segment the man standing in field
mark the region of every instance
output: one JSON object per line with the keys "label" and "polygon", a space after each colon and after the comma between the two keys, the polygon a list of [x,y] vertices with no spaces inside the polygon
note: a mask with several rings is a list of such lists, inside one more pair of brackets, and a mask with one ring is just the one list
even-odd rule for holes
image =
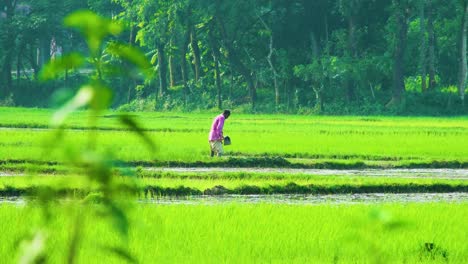
{"label": "man standing in field", "polygon": [[211,150],[211,157],[212,157],[216,154],[220,158],[223,154],[223,142],[224,138],[223,133],[223,128],[225,120],[231,115],[230,110],[224,110],[222,114],[218,115],[213,121],[209,135],[209,142]]}

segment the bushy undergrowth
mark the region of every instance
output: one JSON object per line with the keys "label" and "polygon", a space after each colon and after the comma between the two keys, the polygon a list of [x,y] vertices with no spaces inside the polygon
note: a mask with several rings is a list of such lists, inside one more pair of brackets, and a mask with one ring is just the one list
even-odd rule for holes
{"label": "bushy undergrowth", "polygon": [[[309,101],[295,104],[291,103],[286,103],[276,106],[271,96],[261,97],[262,93],[259,93],[260,97],[254,110],[249,103],[230,99],[224,97],[222,108],[229,108],[237,113],[260,113],[269,114],[276,113],[310,115],[374,115],[397,116],[451,116],[464,115],[468,113],[468,104],[463,106],[456,92],[429,91],[424,93],[408,91],[403,99],[402,104],[388,108],[384,105],[389,102],[366,97],[364,97],[351,102],[335,98],[331,101],[325,103],[321,111],[317,111],[313,101]],[[199,94],[195,93],[189,95],[186,102],[180,90],[170,91],[164,98],[157,98],[153,95],[145,97],[139,97],[128,103],[124,103],[120,105],[114,105],[115,109],[131,112],[171,111],[188,112],[198,112],[215,111],[219,110],[215,100],[204,91]]]}

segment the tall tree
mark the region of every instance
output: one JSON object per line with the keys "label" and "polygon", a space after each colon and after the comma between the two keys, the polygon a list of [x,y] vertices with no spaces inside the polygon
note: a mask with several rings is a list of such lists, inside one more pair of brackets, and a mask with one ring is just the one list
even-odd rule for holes
{"label": "tall tree", "polygon": [[249,93],[249,98],[252,109],[255,109],[255,104],[257,99],[257,95],[256,86],[253,79],[252,72],[240,58],[240,54],[234,43],[235,42],[228,33],[226,29],[226,24],[225,20],[224,15],[221,10],[221,6],[222,2],[219,0],[215,0],[215,13],[214,17],[218,27],[220,33],[221,39],[223,45],[226,50],[226,56],[229,61],[233,67],[237,71],[242,75],[246,82],[248,87]]}
{"label": "tall tree", "polygon": [[[278,71],[273,62],[274,56],[276,52],[274,42],[275,32],[272,25],[268,25],[268,23],[262,18],[261,14],[257,16],[264,27],[267,34],[269,38],[269,45],[268,43],[269,50],[268,54],[266,58],[271,71],[272,76],[275,95],[275,105],[277,109],[280,104],[280,92],[279,81],[280,83],[279,76],[280,78]],[[272,14],[274,17],[276,14],[273,4],[273,1],[270,1],[269,8],[265,11]],[[273,17],[271,24],[279,18]]]}
{"label": "tall tree", "polygon": [[395,15],[395,25],[396,31],[394,36],[395,40],[394,56],[393,61],[393,79],[392,98],[387,105],[387,107],[400,104],[403,94],[405,90],[404,75],[405,69],[404,61],[404,57],[406,46],[408,26],[408,2],[405,0],[393,0],[393,4]]}
{"label": "tall tree", "polygon": [[430,90],[434,90],[436,86],[436,80],[435,78],[436,74],[435,63],[436,65],[435,58],[435,54],[436,38],[434,28],[434,5],[433,0],[428,0],[428,18],[427,25],[429,40],[429,55],[428,53],[429,59],[429,88]]}
{"label": "tall tree", "polygon": [[2,36],[1,41],[2,54],[1,59],[2,63],[1,67],[0,88],[0,98],[8,95],[12,85],[12,76],[11,72],[13,68],[14,49],[15,37],[14,16],[15,11],[17,4],[17,0],[5,0],[0,6],[4,12],[4,19],[0,18],[0,20],[3,20],[1,24],[1,32],[0,32]]}
{"label": "tall tree", "polygon": [[427,88],[427,79],[426,81],[427,73],[427,45],[426,26],[425,16],[426,0],[420,0],[419,6],[420,18],[419,16],[420,30],[420,36],[421,40],[420,49],[420,63],[419,63],[421,74],[421,92],[426,92]]}
{"label": "tall tree", "polygon": [[174,49],[174,39],[177,35],[176,32],[171,32],[171,35],[169,43],[169,56],[168,60],[169,78],[169,83],[170,87],[174,87],[176,85],[175,74],[175,61],[174,56],[175,58]]}
{"label": "tall tree", "polygon": [[187,104],[188,97],[189,91],[188,83],[188,79],[187,58],[186,58],[188,50],[188,46],[190,42],[190,30],[191,18],[190,20],[191,12],[191,2],[189,1],[187,5],[183,8],[181,8],[180,18],[181,24],[182,39],[180,51],[180,64],[181,76],[183,84],[184,104]]}
{"label": "tall tree", "polygon": [[[90,9],[122,21],[127,26],[125,36],[116,37],[113,41],[128,42],[141,47],[152,60],[155,74],[145,81],[145,87],[154,86],[150,92],[160,95],[169,94],[178,101],[203,108],[214,104],[221,108],[223,103],[223,77],[229,75],[231,82],[225,93],[233,104],[262,104],[259,109],[277,110],[293,101],[296,107],[317,107],[330,104],[344,104],[358,100],[363,103],[378,104],[392,95],[387,105],[399,104],[405,93],[405,79],[413,92],[416,85],[410,81],[421,75],[421,83],[416,84],[417,91],[435,90],[435,86],[457,85],[459,98],[463,98],[466,85],[466,0],[389,0],[385,1],[335,0],[174,0],[99,0],[91,1],[69,0],[2,0],[0,6],[0,97],[13,93],[14,98],[26,98],[18,87],[34,79],[29,74],[39,72],[42,63],[53,51],[82,50],[85,46],[83,41],[77,41],[75,32],[62,30],[61,21],[65,14],[77,9]],[[113,78],[112,85],[116,90],[117,104],[133,100],[138,81],[144,83],[139,74],[130,73],[121,78]],[[41,101],[60,84],[46,84]],[[183,85],[183,93],[168,88],[178,84]],[[447,93],[443,93],[434,100],[446,100]],[[170,97],[158,99],[158,108]],[[353,104],[347,104],[349,111],[359,109]],[[78,73],[70,71],[70,78],[78,78]],[[15,76],[23,77],[15,82]],[[199,89],[192,89],[192,83]],[[148,95],[148,88],[142,95]]]}
{"label": "tall tree", "polygon": [[217,103],[218,109],[222,109],[222,85],[220,67],[220,56],[219,45],[217,40],[215,36],[215,27],[214,22],[213,20],[210,24],[209,33],[209,40],[212,53],[213,60],[214,66],[214,76],[215,84],[217,92]]}
{"label": "tall tree", "polygon": [[167,92],[168,87],[167,82],[167,71],[168,65],[167,65],[165,49],[165,44],[161,39],[157,39],[155,42],[157,47],[158,66],[159,86],[159,96],[165,96]]}
{"label": "tall tree", "polygon": [[[159,86],[157,93],[162,97],[166,95],[168,90],[167,79],[168,65],[166,55],[166,48],[170,39],[169,32],[170,22],[171,24],[174,17],[172,13],[174,5],[173,1],[168,0],[148,1],[140,0],[139,3],[135,3],[135,5],[138,9],[138,17],[140,28],[139,32],[137,34],[137,39],[142,46],[147,46],[151,48],[155,54],[154,58],[157,59],[157,67]],[[154,59],[151,61],[155,62]]]}
{"label": "tall tree", "polygon": [[467,56],[466,58],[467,52],[467,44],[468,10],[468,0],[462,0],[461,2],[462,10],[461,8],[462,14],[460,35],[459,52],[459,77],[458,90],[463,106],[465,103],[465,92],[467,77]]}
{"label": "tall tree", "polygon": [[[340,10],[343,16],[346,17],[347,23],[347,48],[345,52],[345,56],[347,57],[352,65],[357,59],[358,54],[356,33],[357,29],[357,19],[359,16],[360,6],[362,3],[362,1],[356,0],[340,0]],[[353,100],[355,97],[356,82],[354,79],[354,74],[348,74],[346,82],[346,98],[348,102]],[[349,68],[350,73],[354,68]]]}
{"label": "tall tree", "polygon": [[201,54],[198,42],[197,32],[192,22],[189,27],[190,31],[190,44],[193,54],[194,61],[195,75],[195,79],[197,82],[202,75],[203,75],[201,63]]}

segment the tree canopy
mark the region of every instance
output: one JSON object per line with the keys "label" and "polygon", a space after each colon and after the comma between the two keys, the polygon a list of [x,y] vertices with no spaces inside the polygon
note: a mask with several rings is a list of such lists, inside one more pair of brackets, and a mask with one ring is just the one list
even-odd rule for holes
{"label": "tree canopy", "polygon": [[[84,61],[85,66],[78,69],[71,67],[63,72],[58,80],[43,83],[36,81],[44,64],[50,59],[60,61],[64,55],[73,52],[93,52],[92,43],[87,43],[78,37],[78,32],[64,27],[63,17],[77,10],[91,10],[124,26],[124,33],[110,39],[109,46],[94,50],[103,57],[98,60],[122,70],[116,75],[103,75],[115,95],[113,106],[125,110],[181,110],[231,108],[241,111],[270,112],[345,114],[466,114],[468,109],[465,102],[467,70],[467,46],[468,0],[319,0],[315,1],[301,0],[103,0],[90,1],[68,0],[4,0],[0,4],[0,104],[45,107],[64,100],[89,73],[91,61]],[[141,49],[150,63],[148,75],[133,71],[130,64],[117,60],[111,49],[115,43],[125,43],[131,55],[130,48]]]}

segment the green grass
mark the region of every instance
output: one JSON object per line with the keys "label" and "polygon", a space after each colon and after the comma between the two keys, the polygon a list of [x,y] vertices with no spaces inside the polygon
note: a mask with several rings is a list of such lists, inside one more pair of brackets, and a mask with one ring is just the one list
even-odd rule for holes
{"label": "green grass", "polygon": [[[225,133],[230,135],[234,145],[224,148],[231,159],[211,159],[208,155],[207,135],[214,113],[189,114],[185,113],[135,113],[136,118],[148,132],[149,136],[157,143],[159,150],[156,154],[150,153],[140,138],[119,126],[113,117],[114,113],[110,112],[101,119],[98,129],[113,129],[97,131],[99,147],[102,151],[113,151],[116,159],[134,164],[162,166],[171,163],[175,165],[214,165],[253,166],[257,163],[262,163],[262,158],[270,158],[264,162],[266,166],[313,167],[383,167],[468,167],[468,118],[464,117],[451,118],[393,117],[333,117],[311,116],[259,115],[233,115],[225,124]],[[0,161],[64,161],[63,153],[57,151],[45,152],[43,147],[49,138],[54,138],[49,131],[29,129],[36,127],[47,127],[52,111],[39,109],[0,108],[0,125],[14,128],[0,130]],[[70,145],[78,148],[86,143],[86,114],[82,112],[73,114],[67,125],[70,129],[61,145]],[[284,160],[278,163],[275,157],[280,157]]]}
{"label": "green grass", "polygon": [[[468,230],[466,226],[468,212],[466,203],[424,203],[369,205],[316,205],[310,206],[267,204],[255,204],[245,205],[235,203],[222,205],[135,205],[130,214],[131,226],[128,242],[128,248],[140,263],[447,263],[468,263]],[[16,254],[15,244],[17,238],[29,233],[30,228],[40,225],[39,209],[2,204],[0,208],[1,228],[0,258],[14,264]],[[103,245],[116,245],[122,242],[115,230],[82,208],[85,238],[81,242],[78,263],[119,263],[118,258],[106,251],[101,251]],[[48,237],[48,260],[52,263],[64,262],[71,224],[67,212],[74,211],[66,206],[54,207]],[[431,251],[426,250],[426,242],[434,245]]]}

